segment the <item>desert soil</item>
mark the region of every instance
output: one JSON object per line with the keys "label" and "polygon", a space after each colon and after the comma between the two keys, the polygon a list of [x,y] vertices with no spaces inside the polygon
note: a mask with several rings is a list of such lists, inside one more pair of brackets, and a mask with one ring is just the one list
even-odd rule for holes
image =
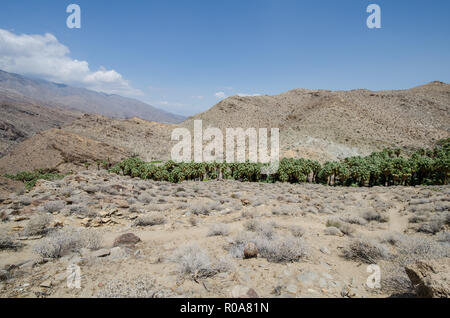
{"label": "desert soil", "polygon": [[[431,259],[448,264],[450,253],[448,226],[450,203],[450,187],[400,187],[348,188],[306,184],[277,184],[247,183],[227,180],[173,184],[119,176],[103,171],[90,170],[68,176],[58,181],[40,181],[31,191],[12,194],[0,204],[0,230],[16,247],[0,249],[0,297],[244,297],[249,295],[263,297],[383,297],[414,294],[403,266],[417,259]],[[54,258],[42,254],[43,247],[47,247],[63,231],[77,231],[92,238],[92,244],[75,244]],[[67,268],[74,263],[81,269],[81,288],[69,288],[67,284]],[[367,266],[375,262],[381,269],[381,288],[369,288]],[[118,236],[131,232],[140,238],[140,242],[124,245],[113,244]],[[242,253],[253,241],[258,251],[258,257],[245,258]],[[39,216],[46,219],[39,234],[34,236],[32,223]]]}

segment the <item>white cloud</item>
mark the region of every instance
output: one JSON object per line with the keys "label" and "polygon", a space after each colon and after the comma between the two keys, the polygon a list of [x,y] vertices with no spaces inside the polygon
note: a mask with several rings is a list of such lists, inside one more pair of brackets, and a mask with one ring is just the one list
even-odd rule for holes
{"label": "white cloud", "polygon": [[204,99],[204,96],[198,95],[200,96],[192,96],[192,98],[201,100]]}
{"label": "white cloud", "polygon": [[123,78],[122,75],[114,70],[108,70],[101,68],[97,71],[91,71],[87,61],[80,61],[69,57],[70,51],[68,47],[60,43],[55,36],[49,33],[42,35],[15,34],[4,29],[0,29],[0,69],[10,72],[22,74],[38,76],[51,81],[80,86],[94,90],[112,94],[133,95],[131,96],[142,95],[142,91],[132,88],[128,81]]}
{"label": "white cloud", "polygon": [[213,95],[216,95],[214,96],[220,99],[223,99],[227,97],[225,93],[223,92],[217,92]]}

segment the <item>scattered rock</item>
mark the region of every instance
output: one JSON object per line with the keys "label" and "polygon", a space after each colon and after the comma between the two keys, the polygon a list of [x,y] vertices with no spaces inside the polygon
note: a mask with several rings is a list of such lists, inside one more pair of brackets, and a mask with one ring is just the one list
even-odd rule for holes
{"label": "scattered rock", "polygon": [[250,288],[247,292],[247,296],[250,298],[257,298],[259,297],[255,290],[252,288]]}
{"label": "scattered rock", "polygon": [[293,284],[289,284],[286,289],[287,291],[288,292],[292,294],[296,294],[298,289],[297,290],[297,286]]}
{"label": "scattered rock", "polygon": [[65,272],[61,272],[63,273],[60,273],[54,276],[55,281],[57,282],[61,282],[67,279],[67,273]]}
{"label": "scattered rock", "polygon": [[111,249],[110,252],[109,258],[114,259],[120,259],[124,258],[128,256],[128,254],[125,248],[118,246]]}
{"label": "scattered rock", "polygon": [[120,208],[129,208],[129,203],[125,200],[114,200],[114,203]]}
{"label": "scattered rock", "polygon": [[27,236],[19,237],[18,239],[22,241],[29,240],[37,240],[42,238],[44,236],[42,235],[37,235],[33,236]]}
{"label": "scattered rock", "polygon": [[231,293],[231,297],[236,298],[258,298],[258,296],[256,292],[253,288],[248,288],[250,287],[240,285],[236,285],[232,290]]}
{"label": "scattered rock", "polygon": [[125,233],[127,234],[123,234],[116,238],[114,242],[114,247],[119,246],[133,246],[142,240],[139,237],[132,233]]}
{"label": "scattered rock", "polygon": [[106,218],[102,218],[101,221],[103,223],[110,223],[112,219],[109,217],[104,217]]}
{"label": "scattered rock", "polygon": [[64,222],[61,220],[55,220],[50,226],[50,227],[55,228],[60,228],[64,227]]}
{"label": "scattered rock", "polygon": [[247,199],[241,199],[241,202],[243,206],[248,206],[250,203],[251,202]]}
{"label": "scattered rock", "polygon": [[93,227],[97,227],[101,226],[102,222],[101,218],[99,217],[94,218],[90,223],[90,226]]}
{"label": "scattered rock", "polygon": [[50,288],[52,287],[52,283],[51,280],[47,280],[43,282],[40,284],[40,287],[46,288]]}
{"label": "scattered rock", "polygon": [[102,249],[95,251],[91,254],[93,258],[94,257],[105,257],[109,255],[110,255],[110,250],[106,249]]}
{"label": "scattered rock", "polygon": [[406,266],[405,270],[418,296],[428,298],[450,298],[450,266],[444,260],[442,264],[435,261],[424,261],[422,260]]}
{"label": "scattered rock", "polygon": [[84,227],[88,227],[90,224],[90,218],[85,218],[81,220],[81,225],[86,226]]}
{"label": "scattered rock", "polygon": [[329,255],[331,254],[329,250],[325,247],[320,247],[320,251],[324,254]]}
{"label": "scattered rock", "polygon": [[340,293],[342,297],[349,298],[353,298],[357,295],[356,294],[353,289],[348,286],[344,286],[341,291]]}
{"label": "scattered rock", "polygon": [[256,258],[258,255],[258,250],[255,244],[251,242],[250,242],[245,246],[244,251],[244,257],[245,259]]}
{"label": "scattered rock", "polygon": [[13,218],[12,221],[16,222],[20,222],[25,220],[29,220],[30,218],[26,216],[17,216]]}

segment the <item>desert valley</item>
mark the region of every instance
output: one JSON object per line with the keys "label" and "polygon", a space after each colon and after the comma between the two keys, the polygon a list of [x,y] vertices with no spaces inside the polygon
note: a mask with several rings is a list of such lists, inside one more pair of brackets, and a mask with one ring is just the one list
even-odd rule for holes
{"label": "desert valley", "polygon": [[[450,189],[448,185],[450,154],[450,84],[433,82],[405,90],[371,91],[364,89],[341,91],[294,89],[275,96],[233,96],[223,100],[205,112],[186,118],[119,96],[102,94],[0,71],[0,297],[351,297],[450,297]],[[201,174],[195,174],[196,166],[176,167],[170,162],[172,130],[182,127],[192,130],[194,120],[203,120],[203,127],[279,128],[282,172],[271,180],[227,166],[201,167]],[[67,286],[71,268],[79,270],[79,288]],[[354,167],[369,165],[367,176]],[[395,163],[402,163],[401,172],[396,173]],[[386,169],[381,160],[394,164]],[[131,105],[125,113],[123,105]]]}

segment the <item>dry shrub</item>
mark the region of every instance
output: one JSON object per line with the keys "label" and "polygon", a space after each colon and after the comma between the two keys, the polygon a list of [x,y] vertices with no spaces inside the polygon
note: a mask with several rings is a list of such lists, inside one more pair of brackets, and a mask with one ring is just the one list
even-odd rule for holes
{"label": "dry shrub", "polygon": [[165,217],[161,215],[155,214],[152,214],[150,215],[139,216],[136,220],[135,219],[134,226],[152,226],[164,224],[167,222]]}
{"label": "dry shrub", "polygon": [[48,230],[48,227],[52,221],[52,217],[50,215],[46,214],[37,214],[30,218],[30,219],[24,229],[24,235],[31,236],[37,235],[46,234]]}
{"label": "dry shrub", "polygon": [[178,264],[178,269],[181,274],[189,274],[199,278],[211,277],[221,272],[231,271],[234,266],[231,261],[225,258],[217,259],[211,259],[207,252],[196,244],[191,244],[180,247],[178,250],[176,250],[172,258],[174,262]]}
{"label": "dry shrub", "polygon": [[241,232],[234,240],[229,248],[229,251],[231,255],[237,258],[244,258],[244,249],[249,243],[253,243],[257,248],[259,256],[265,258],[269,261],[279,263],[296,262],[308,255],[308,247],[303,239],[294,237],[290,235],[286,236],[275,236],[273,235],[269,237],[264,235],[260,232]]}
{"label": "dry shrub", "polygon": [[340,218],[336,217],[333,216],[333,217],[328,218],[326,225],[328,227],[334,227],[338,229],[343,233],[350,236],[351,235],[355,232],[355,230],[350,224],[343,222]]}
{"label": "dry shrub", "polygon": [[356,238],[351,241],[343,250],[343,254],[345,258],[360,261],[369,264],[376,264],[378,260],[383,259],[388,259],[390,256],[389,250],[383,245],[379,243],[375,240],[367,238]]}
{"label": "dry shrub", "polygon": [[12,235],[2,234],[4,233],[0,234],[0,250],[16,250],[23,246],[22,245],[21,243],[15,241],[11,236]]}
{"label": "dry shrub", "polygon": [[304,228],[300,226],[296,225],[293,225],[289,227],[289,229],[291,233],[294,237],[303,237],[306,232]]}
{"label": "dry shrub", "polygon": [[34,246],[33,250],[44,258],[58,258],[70,252],[76,252],[83,248],[97,249],[101,247],[102,240],[97,233],[92,230],[80,230],[72,228],[65,228],[52,233],[48,237],[43,239]]}
{"label": "dry shrub", "polygon": [[65,206],[65,202],[61,200],[57,200],[59,201],[49,201],[45,203],[44,202],[43,209],[47,212],[52,213],[61,211]]}
{"label": "dry shrub", "polygon": [[215,223],[210,226],[207,236],[226,236],[230,233],[228,225],[221,223]]}

